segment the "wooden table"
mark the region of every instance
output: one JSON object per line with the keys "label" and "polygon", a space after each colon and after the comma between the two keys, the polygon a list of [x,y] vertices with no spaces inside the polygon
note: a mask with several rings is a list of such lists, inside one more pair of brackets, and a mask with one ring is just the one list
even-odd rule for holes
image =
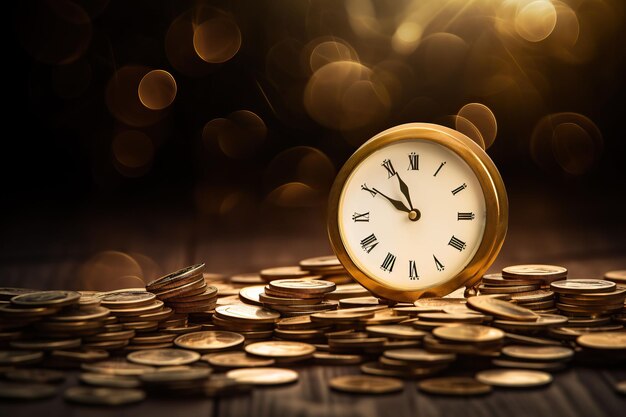
{"label": "wooden table", "polygon": [[[318,209],[300,210],[297,217],[306,214],[304,223],[283,212],[263,221],[254,229],[228,233],[211,223],[183,212],[155,207],[135,206],[113,209],[96,204],[87,208],[23,213],[6,226],[0,262],[0,285],[44,288],[78,288],[77,276],[94,255],[106,250],[145,255],[153,260],[152,273],[167,272],[197,261],[206,262],[208,270],[227,274],[252,271],[265,267],[292,264],[302,258],[329,253],[323,218]],[[577,367],[554,374],[555,380],[549,387],[529,390],[496,390],[486,397],[462,398],[437,397],[418,392],[413,381],[406,381],[404,391],[396,394],[377,396],[356,396],[330,391],[327,381],[334,376],[359,372],[357,367],[301,366],[299,383],[280,387],[254,389],[251,394],[231,398],[211,399],[173,399],[151,398],[140,404],[112,409],[68,404],[59,396],[48,400],[23,403],[0,402],[0,416],[105,416],[228,416],[360,416],[400,417],[405,416],[508,416],[578,416],[626,416],[626,397],[614,393],[612,383],[626,379],[626,370]],[[531,262],[560,264],[569,268],[569,277],[597,277],[608,270],[626,268],[626,253],[623,239],[610,222],[578,223],[575,215],[564,215],[561,206],[536,208],[513,198],[510,206],[522,208],[512,212],[509,234],[502,252],[491,270],[497,271],[506,265]],[[75,385],[77,373],[72,373],[65,385]]]}

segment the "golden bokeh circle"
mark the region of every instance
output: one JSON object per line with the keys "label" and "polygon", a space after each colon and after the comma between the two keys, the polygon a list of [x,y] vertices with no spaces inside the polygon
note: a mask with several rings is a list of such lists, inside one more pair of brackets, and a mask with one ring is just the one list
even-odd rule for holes
{"label": "golden bokeh circle", "polygon": [[473,124],[479,131],[484,142],[483,148],[486,149],[490,147],[494,142],[497,134],[497,122],[495,116],[489,107],[481,103],[467,103],[457,113],[458,116],[467,120]]}
{"label": "golden bokeh circle", "polygon": [[523,6],[517,13],[515,17],[515,28],[519,36],[530,42],[538,42],[543,40],[550,36],[556,25],[557,19],[557,14],[556,9],[552,2],[548,0],[535,0]]}
{"label": "golden bokeh circle", "polygon": [[120,133],[113,139],[111,147],[116,169],[124,176],[134,177],[142,175],[150,168],[154,157],[155,150],[151,139],[145,133],[135,130],[129,130]]}
{"label": "golden bokeh circle", "polygon": [[174,78],[168,71],[158,69],[151,71],[144,75],[139,84],[138,89],[138,95],[142,104],[149,109],[154,110],[161,110],[167,108],[175,99],[177,91],[177,86]]}
{"label": "golden bokeh circle", "polygon": [[234,20],[231,17],[223,15],[209,19],[199,24],[195,29],[193,35],[193,43],[194,49],[199,57],[203,60],[209,63],[223,63],[233,58],[239,50],[241,46],[242,40],[240,29]]}

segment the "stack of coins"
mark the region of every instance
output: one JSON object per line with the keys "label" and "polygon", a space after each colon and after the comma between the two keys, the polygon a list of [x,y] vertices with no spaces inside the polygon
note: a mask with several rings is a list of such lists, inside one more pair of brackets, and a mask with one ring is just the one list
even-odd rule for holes
{"label": "stack of coins", "polygon": [[449,365],[455,361],[456,357],[455,353],[433,353],[422,349],[412,348],[403,348],[399,349],[386,350],[379,358],[377,362],[369,362],[361,365],[361,371],[367,374],[380,376],[393,377],[408,379],[421,378],[436,374],[446,369]]}
{"label": "stack of coins", "polygon": [[232,305],[218,306],[215,310],[213,317],[213,323],[217,329],[236,332],[244,336],[248,340],[267,339],[272,337],[275,322],[281,317],[279,313],[268,309],[256,306],[240,304]]}
{"label": "stack of coins", "polygon": [[198,264],[182,269],[155,280],[146,285],[146,290],[155,294],[157,298],[173,309],[178,314],[183,314],[209,312],[214,309],[217,301],[218,289],[214,286],[207,285],[207,281],[202,272],[204,269],[205,264]]}
{"label": "stack of coins", "polygon": [[305,259],[299,262],[300,268],[307,271],[312,275],[317,275],[322,277],[322,279],[328,280],[340,284],[348,284],[354,281],[352,278],[336,256],[332,255],[328,256],[323,256]]}
{"label": "stack of coins", "polygon": [[590,327],[608,324],[612,315],[622,313],[626,296],[626,289],[618,289],[614,282],[605,280],[587,279],[571,279],[552,282],[551,289],[559,295],[556,306],[562,314],[569,317],[569,324],[581,327]]}
{"label": "stack of coins", "polygon": [[324,295],[336,289],[333,282],[305,278],[307,279],[289,279],[273,280],[264,288],[264,292],[259,294],[259,300],[263,306],[279,312],[285,317],[290,317],[300,315],[306,315],[321,311],[334,310],[338,307],[338,302],[324,300]]}

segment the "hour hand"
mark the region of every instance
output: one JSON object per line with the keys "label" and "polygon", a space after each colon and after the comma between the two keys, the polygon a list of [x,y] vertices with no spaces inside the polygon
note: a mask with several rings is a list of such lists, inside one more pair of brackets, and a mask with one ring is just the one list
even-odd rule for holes
{"label": "hour hand", "polygon": [[387,196],[375,188],[372,190],[374,191],[378,194],[379,194],[386,199],[398,210],[405,212],[410,212],[410,209],[406,207],[406,205],[401,201],[393,199]]}
{"label": "hour hand", "polygon": [[401,178],[397,172],[396,174],[395,174],[398,180],[401,192],[407,200],[409,204],[410,210],[414,210],[411,200],[409,191],[408,187],[404,181]]}

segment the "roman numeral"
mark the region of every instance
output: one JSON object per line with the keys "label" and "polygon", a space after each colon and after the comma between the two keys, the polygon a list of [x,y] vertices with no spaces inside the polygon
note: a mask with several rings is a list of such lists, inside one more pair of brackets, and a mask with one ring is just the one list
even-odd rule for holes
{"label": "roman numeral", "polygon": [[445,266],[437,259],[435,255],[433,255],[434,260],[436,265],[437,270],[441,272],[442,271],[445,269]]}
{"label": "roman numeral", "polygon": [[369,188],[368,188],[366,184],[365,183],[361,185],[361,189],[366,191],[370,193],[373,196],[371,197],[375,197],[377,193],[376,192],[376,191]]}
{"label": "roman numeral", "polygon": [[409,276],[410,280],[415,280],[419,279],[419,274],[418,276],[416,264],[414,260],[409,260]]}
{"label": "roman numeral", "polygon": [[388,178],[390,178],[396,174],[396,172],[390,160],[388,159],[387,159],[383,161],[382,166],[387,170],[388,174]]}
{"label": "roman numeral", "polygon": [[363,213],[359,213],[355,212],[352,217],[353,221],[356,222],[369,222],[369,212]]}
{"label": "roman numeral", "polygon": [[385,258],[382,264],[381,265],[381,269],[388,272],[392,272],[395,263],[396,257],[396,256],[390,253],[388,253]]}
{"label": "roman numeral", "polygon": [[458,212],[457,215],[457,219],[458,221],[463,220],[474,220],[475,216],[476,215],[472,212]]}
{"label": "roman numeral", "polygon": [[360,243],[363,249],[364,250],[368,253],[369,253],[377,246],[379,242],[378,243],[377,239],[373,233],[362,240],[361,241]]}
{"label": "roman numeral", "polygon": [[446,163],[445,160],[444,163],[443,161],[435,172],[433,176],[435,176],[436,177],[439,172],[443,167]]}
{"label": "roman numeral", "polygon": [[453,195],[455,195],[466,188],[467,188],[467,186],[464,182],[463,184],[451,191]]}
{"label": "roman numeral", "polygon": [[456,249],[460,251],[464,250],[466,247],[466,243],[460,240],[453,235],[450,240],[448,244],[449,245]]}
{"label": "roman numeral", "polygon": [[407,170],[419,170],[419,155],[414,152],[412,152],[408,155],[409,159],[409,166]]}

